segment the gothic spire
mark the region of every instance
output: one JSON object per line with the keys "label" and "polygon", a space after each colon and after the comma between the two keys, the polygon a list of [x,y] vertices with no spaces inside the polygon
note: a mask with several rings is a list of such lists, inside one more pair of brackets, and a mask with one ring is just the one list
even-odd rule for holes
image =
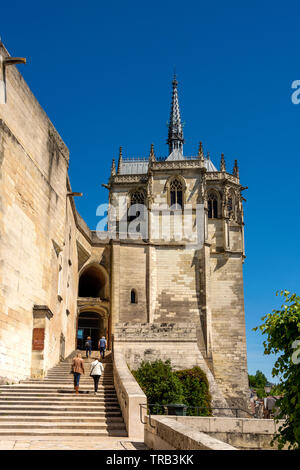
{"label": "gothic spire", "polygon": [[173,88],[171,109],[167,143],[169,146],[169,153],[171,154],[174,149],[178,150],[182,152],[184,140],[183,135],[183,127],[181,121],[177,88],[178,84],[175,73],[172,83]]}

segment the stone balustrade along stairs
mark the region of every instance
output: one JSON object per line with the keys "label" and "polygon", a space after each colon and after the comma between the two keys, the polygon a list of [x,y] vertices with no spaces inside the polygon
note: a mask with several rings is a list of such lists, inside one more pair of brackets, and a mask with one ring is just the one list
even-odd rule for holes
{"label": "stone balustrade along stairs", "polygon": [[[70,373],[71,367],[72,355],[67,359],[49,370],[47,376],[43,379],[29,379],[18,384],[0,386],[0,436],[29,436],[118,436],[122,437],[127,436],[125,425],[122,416],[113,382],[113,366],[110,351],[103,362],[104,371],[99,382],[98,394],[94,396],[93,379],[89,376],[92,359],[83,357],[85,366],[85,375],[81,375],[79,395],[74,394],[73,377]],[[99,352],[92,351],[92,358],[98,357]]]}

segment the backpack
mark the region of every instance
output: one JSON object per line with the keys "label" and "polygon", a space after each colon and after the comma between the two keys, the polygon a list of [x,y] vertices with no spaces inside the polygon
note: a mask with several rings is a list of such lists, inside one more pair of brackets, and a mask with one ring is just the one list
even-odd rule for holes
{"label": "backpack", "polygon": [[85,347],[88,348],[90,347],[90,342],[88,339],[85,344]]}

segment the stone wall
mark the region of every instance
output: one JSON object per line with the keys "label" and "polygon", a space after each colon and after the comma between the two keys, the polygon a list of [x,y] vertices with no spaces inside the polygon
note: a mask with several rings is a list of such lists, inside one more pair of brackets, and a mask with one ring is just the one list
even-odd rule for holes
{"label": "stone wall", "polygon": [[283,421],[276,422],[272,419],[256,419],[220,417],[193,417],[189,416],[183,417],[171,416],[177,422],[186,426],[190,429],[199,431],[233,446],[241,450],[277,450],[277,445],[271,446],[271,442],[279,427],[282,425]]}
{"label": "stone wall", "polygon": [[162,247],[155,247],[156,255],[156,279],[154,280],[156,289],[156,298],[154,318],[154,322],[190,322],[199,324],[200,318],[200,304],[199,291],[200,287],[199,276],[199,261],[195,250],[190,250],[183,247]]}
{"label": "stone wall", "polygon": [[[119,294],[120,321],[124,322],[129,321],[143,322],[147,321],[147,299],[146,295],[147,283],[147,256],[146,247],[137,245],[121,245],[119,253],[119,283],[117,287]],[[134,289],[136,294],[137,303],[131,303],[131,290]]]}
{"label": "stone wall", "polygon": [[[181,323],[135,323],[120,323],[115,325],[114,334],[114,344],[123,354],[130,369],[134,370],[138,368],[142,361],[147,361],[152,362],[158,359],[163,361],[170,360],[172,367],[176,370],[180,370],[193,367],[198,366],[205,372],[209,383],[209,387],[212,398],[212,406],[218,408],[223,408],[220,413],[231,415],[231,412],[224,410],[228,405],[197,345],[197,335],[196,326],[191,323],[189,325]],[[217,415],[221,410],[214,410]]]}
{"label": "stone wall", "polygon": [[[1,191],[0,220],[1,245],[0,250],[0,377],[10,380],[18,380],[29,376],[31,372],[33,318],[33,306],[38,305],[46,306],[53,314],[47,328],[43,361],[45,370],[58,362],[63,343],[65,343],[65,355],[74,348],[76,319],[77,257],[75,226],[73,211],[67,196],[68,150],[44,112],[30,91],[16,67],[8,67],[6,72],[7,92],[7,104],[0,106],[0,154],[1,174],[0,187]],[[7,55],[5,49],[1,46],[0,54]]]}
{"label": "stone wall", "polygon": [[213,370],[215,377],[226,397],[230,398],[232,404],[241,405],[243,400],[248,399],[248,382],[245,327],[243,290],[243,283],[242,260],[240,255],[211,254],[210,259],[210,276],[209,293],[211,316],[212,352],[213,366]]}

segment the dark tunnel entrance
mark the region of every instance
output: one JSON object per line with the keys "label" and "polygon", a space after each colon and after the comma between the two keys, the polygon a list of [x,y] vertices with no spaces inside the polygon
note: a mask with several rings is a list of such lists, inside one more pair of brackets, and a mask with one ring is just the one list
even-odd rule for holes
{"label": "dark tunnel entrance", "polygon": [[106,281],[105,276],[100,267],[96,266],[90,266],[84,271],[80,277],[79,284],[78,297],[87,297],[98,298],[105,299],[105,287]]}

